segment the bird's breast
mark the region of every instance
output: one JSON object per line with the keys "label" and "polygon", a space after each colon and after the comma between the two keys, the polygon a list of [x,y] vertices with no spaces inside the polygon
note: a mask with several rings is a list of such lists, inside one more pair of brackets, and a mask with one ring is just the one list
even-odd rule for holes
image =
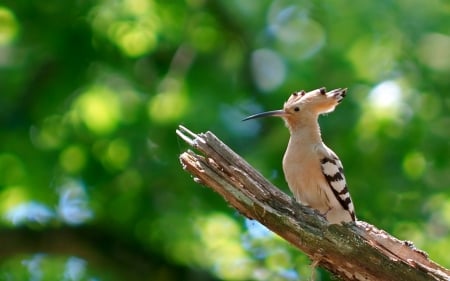
{"label": "bird's breast", "polygon": [[323,186],[326,185],[326,181],[322,173],[318,156],[314,146],[309,147],[305,147],[290,141],[287,149],[283,158],[283,169],[287,183],[296,200],[304,204],[319,210],[320,211],[326,211],[328,207],[327,205],[328,199],[324,191]]}

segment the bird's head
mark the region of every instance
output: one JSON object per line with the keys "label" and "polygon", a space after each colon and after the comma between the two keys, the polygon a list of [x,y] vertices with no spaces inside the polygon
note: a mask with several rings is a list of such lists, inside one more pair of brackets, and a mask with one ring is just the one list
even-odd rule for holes
{"label": "bird's head", "polygon": [[289,127],[293,127],[294,124],[301,122],[305,119],[316,118],[321,114],[324,113],[332,112],[335,108],[342,100],[345,97],[347,89],[345,88],[341,89],[337,89],[327,92],[325,88],[324,87],[308,92],[303,91],[294,92],[284,104],[283,109],[265,112],[252,115],[245,118],[242,120],[244,121],[256,118],[271,116],[275,116],[282,117],[286,122]]}

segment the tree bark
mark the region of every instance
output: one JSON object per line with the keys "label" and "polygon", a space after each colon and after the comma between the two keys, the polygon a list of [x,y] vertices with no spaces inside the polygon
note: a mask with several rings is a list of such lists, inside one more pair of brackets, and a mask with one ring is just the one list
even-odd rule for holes
{"label": "tree bark", "polygon": [[181,154],[180,159],[183,168],[193,175],[195,181],[209,187],[218,193],[234,208],[247,217],[258,221],[302,251],[312,259],[314,264],[321,266],[343,280],[375,280],[379,281],[396,280],[450,280],[450,271],[429,259],[426,253],[416,248],[412,242],[399,240],[388,233],[368,223],[361,221],[341,225],[337,224],[330,225],[323,217],[313,210],[300,204],[274,186],[242,158],[210,132],[195,134],[180,125],[177,134],[192,147],[199,151],[202,155],[197,154],[190,150]]}

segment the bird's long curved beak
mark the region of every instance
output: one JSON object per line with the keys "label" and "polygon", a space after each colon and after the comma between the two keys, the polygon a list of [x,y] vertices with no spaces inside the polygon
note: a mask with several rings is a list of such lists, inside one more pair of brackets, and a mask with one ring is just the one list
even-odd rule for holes
{"label": "bird's long curved beak", "polygon": [[273,111],[269,111],[255,114],[247,117],[242,120],[243,121],[249,120],[252,119],[265,117],[272,116],[276,116],[281,117],[285,115],[286,114],[284,110],[275,110]]}

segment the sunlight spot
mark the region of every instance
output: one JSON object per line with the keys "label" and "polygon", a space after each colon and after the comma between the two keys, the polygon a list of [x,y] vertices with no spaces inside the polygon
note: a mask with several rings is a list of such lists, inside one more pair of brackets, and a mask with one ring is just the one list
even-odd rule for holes
{"label": "sunlight spot", "polygon": [[287,268],[289,266],[291,257],[289,253],[284,249],[279,248],[275,251],[272,251],[266,258],[266,266],[271,269],[277,270],[283,270]]}
{"label": "sunlight spot", "polygon": [[253,238],[256,239],[258,239],[273,236],[273,232],[272,232],[263,225],[257,221],[248,219],[246,219],[245,222],[246,227],[247,227],[249,235]]}
{"label": "sunlight spot", "polygon": [[280,56],[275,52],[271,50],[267,49],[260,49],[253,52],[251,56],[251,67],[254,81],[260,90],[266,92],[272,91],[279,87],[284,81],[286,77],[286,69],[285,64]]}
{"label": "sunlight spot", "polygon": [[417,50],[419,60],[425,65],[437,71],[450,71],[450,36],[444,34],[434,33],[430,33],[432,34],[427,34],[420,39]]}
{"label": "sunlight spot", "polygon": [[11,43],[17,35],[19,27],[19,26],[13,12],[5,7],[0,7],[0,46],[5,45],[7,45]]}
{"label": "sunlight spot", "polygon": [[93,8],[90,17],[91,22],[94,31],[105,36],[111,41],[126,55],[130,57],[136,57],[144,55],[154,50],[157,45],[159,26],[159,19],[154,2],[150,0],[127,0],[121,1],[109,0],[105,0]]}
{"label": "sunlight spot", "polygon": [[157,38],[155,34],[151,32],[152,28],[150,26],[144,27],[149,23],[142,23],[138,26],[127,22],[121,22],[111,25],[109,31],[110,35],[122,51],[122,52],[131,57],[137,57],[145,54],[153,50],[156,45]]}
{"label": "sunlight spot", "polygon": [[125,140],[121,139],[117,139],[109,143],[106,154],[108,165],[116,169],[122,170],[127,164],[129,160],[130,156],[130,149],[128,144]]}
{"label": "sunlight spot", "polygon": [[65,265],[64,276],[64,280],[67,281],[71,281],[86,280],[82,277],[85,277],[86,273],[86,268],[87,262],[83,259],[76,257],[72,256],[70,257],[69,257]]}
{"label": "sunlight spot", "polygon": [[148,9],[152,9],[156,8],[151,6],[152,2],[151,2],[147,0],[124,0],[123,3],[125,10],[129,11],[130,13],[138,15],[145,15]]}
{"label": "sunlight spot", "polygon": [[4,187],[0,193],[0,209],[3,214],[12,208],[28,200],[27,188],[20,186],[10,186],[5,188]]}
{"label": "sunlight spot", "polygon": [[396,80],[387,80],[378,84],[370,90],[366,99],[361,102],[362,106],[362,113],[358,123],[359,144],[363,153],[373,150],[379,143],[379,133],[384,134],[392,138],[402,138],[407,124],[416,113],[407,99],[411,99],[411,93],[414,93],[414,90],[407,80],[399,76]]}
{"label": "sunlight spot", "polygon": [[380,38],[376,40],[370,35],[358,37],[351,46],[348,46],[346,55],[348,59],[352,64],[356,75],[361,78],[368,81],[378,81],[388,74],[393,72],[396,66],[401,48],[403,44],[399,39],[403,37],[400,35],[396,29],[390,30],[391,36],[389,38]]}
{"label": "sunlight spot", "polygon": [[374,151],[379,144],[379,138],[377,137],[380,132],[384,132],[396,138],[402,131],[397,129],[404,120],[399,118],[403,105],[402,94],[401,89],[397,82],[393,81],[384,81],[377,85],[372,89],[364,88],[360,88],[360,91],[369,92],[368,97],[361,101],[362,107],[362,113],[360,119],[359,117],[357,128],[359,137],[357,141],[362,153],[370,153]]}
{"label": "sunlight spot", "polygon": [[109,88],[102,86],[94,86],[79,96],[74,106],[77,114],[87,127],[91,131],[99,135],[104,135],[113,132],[116,128],[121,119],[121,112],[120,103],[116,94]]}
{"label": "sunlight spot", "polygon": [[384,81],[376,86],[369,94],[369,101],[374,108],[381,111],[388,110],[398,110],[401,104],[402,98],[402,92],[400,86],[396,82],[392,81]]}
{"label": "sunlight spot", "polygon": [[207,262],[210,267],[214,268],[216,273],[221,279],[234,280],[240,280],[248,278],[252,272],[251,259],[244,250],[240,242],[241,228],[234,220],[223,214],[216,213],[202,218],[197,222],[198,231],[204,246],[204,253],[208,258]]}
{"label": "sunlight spot", "polygon": [[424,174],[426,166],[426,160],[422,153],[418,152],[412,152],[408,154],[407,154],[403,160],[403,169],[405,173],[409,178],[414,179],[418,179]]}
{"label": "sunlight spot", "polygon": [[57,208],[58,214],[61,219],[65,222],[72,225],[77,225],[85,222],[93,217],[92,211],[87,204],[89,199],[84,186],[81,181],[73,180],[69,180],[59,188],[59,192],[60,196],[59,201]]}
{"label": "sunlight spot", "polygon": [[29,279],[27,280],[37,281],[42,280],[43,272],[42,263],[46,256],[45,254],[42,254],[38,253],[40,254],[35,254],[28,259],[23,259],[22,263],[27,269],[29,273]]}
{"label": "sunlight spot", "polygon": [[6,217],[12,224],[17,225],[21,225],[25,223],[36,223],[40,225],[48,223],[51,219],[55,217],[54,212],[44,204],[32,201],[17,205],[12,208],[6,213]]}
{"label": "sunlight spot", "polygon": [[79,146],[75,145],[71,145],[63,150],[60,155],[59,160],[60,165],[61,165],[64,170],[70,173],[74,173],[78,172],[83,169],[86,163],[86,153],[84,149]]}
{"label": "sunlight spot", "polygon": [[321,24],[311,19],[309,16],[310,5],[305,2],[299,2],[295,3],[291,1],[280,0],[272,1],[268,14],[269,33],[278,40],[277,49],[285,55],[291,58],[303,60],[316,54],[325,45],[326,39],[326,34],[324,29]]}
{"label": "sunlight spot", "polygon": [[164,89],[151,99],[148,104],[148,114],[151,119],[160,123],[168,123],[173,122],[178,120],[185,114],[188,107],[189,101],[186,90],[180,81],[171,78],[167,78],[164,83]]}
{"label": "sunlight spot", "polygon": [[[226,104],[221,104],[219,108],[219,113],[220,119],[224,126],[237,137],[241,138],[244,137],[249,137],[257,135],[257,134],[261,128],[261,122],[241,122],[242,119],[249,115],[253,112],[262,112],[262,107],[253,102],[248,101],[244,101],[237,104],[230,105]],[[243,112],[247,112],[244,116]]]}
{"label": "sunlight spot", "polygon": [[203,237],[206,243],[215,243],[214,239],[210,238],[217,237],[221,238],[226,239],[234,237],[238,237],[240,233],[240,228],[238,224],[232,219],[226,215],[219,213],[215,213],[203,218],[200,223],[200,226],[204,236]]}
{"label": "sunlight spot", "polygon": [[218,29],[216,19],[210,15],[206,13],[198,13],[193,17],[192,22],[189,26],[187,31],[187,35],[189,39],[189,44],[194,48],[199,51],[204,52],[212,51],[218,47],[222,45],[221,43],[223,39]]}

